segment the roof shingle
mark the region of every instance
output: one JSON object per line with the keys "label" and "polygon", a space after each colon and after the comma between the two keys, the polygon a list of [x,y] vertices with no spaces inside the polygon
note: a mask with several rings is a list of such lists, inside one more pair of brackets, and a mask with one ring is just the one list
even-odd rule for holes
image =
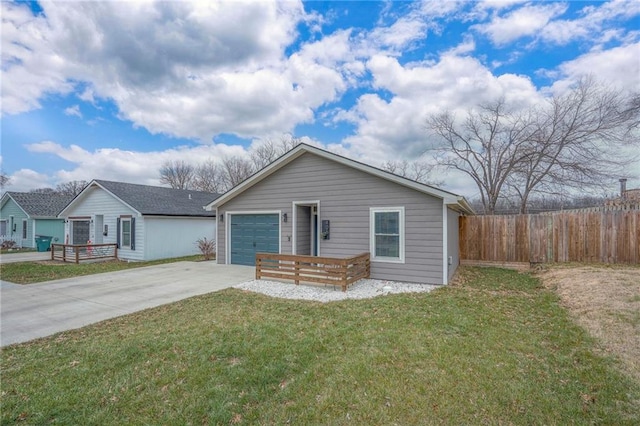
{"label": "roof shingle", "polygon": [[177,189],[102,180],[93,180],[97,183],[142,214],[147,215],[182,216],[205,216],[214,217],[216,212],[204,210],[204,206],[208,204],[220,196],[220,194],[207,192]]}
{"label": "roof shingle", "polygon": [[56,217],[65,206],[70,202],[73,197],[56,193],[50,194],[52,193],[20,192],[16,192],[8,191],[7,193],[30,217]]}

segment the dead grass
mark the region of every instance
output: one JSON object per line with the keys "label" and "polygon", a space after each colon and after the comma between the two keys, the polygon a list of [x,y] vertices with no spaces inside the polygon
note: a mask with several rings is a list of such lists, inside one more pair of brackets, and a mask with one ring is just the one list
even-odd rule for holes
{"label": "dead grass", "polygon": [[599,265],[573,266],[552,266],[538,273],[546,286],[556,291],[560,297],[564,306],[569,310],[579,324],[601,342],[603,351],[620,359],[626,372],[640,383],[640,310],[640,267],[628,267]]}

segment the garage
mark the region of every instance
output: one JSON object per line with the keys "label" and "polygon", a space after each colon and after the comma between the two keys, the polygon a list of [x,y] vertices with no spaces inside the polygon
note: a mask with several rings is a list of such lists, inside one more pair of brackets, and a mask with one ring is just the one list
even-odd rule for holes
{"label": "garage", "polygon": [[234,214],[230,215],[230,263],[241,265],[255,265],[255,253],[260,252],[279,253],[279,214]]}

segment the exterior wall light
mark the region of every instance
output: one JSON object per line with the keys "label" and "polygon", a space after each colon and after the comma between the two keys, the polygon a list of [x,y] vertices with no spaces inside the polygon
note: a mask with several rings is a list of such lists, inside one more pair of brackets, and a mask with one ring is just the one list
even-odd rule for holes
{"label": "exterior wall light", "polygon": [[284,213],[283,216],[283,222],[285,222],[286,223],[288,219],[288,217],[287,213]]}

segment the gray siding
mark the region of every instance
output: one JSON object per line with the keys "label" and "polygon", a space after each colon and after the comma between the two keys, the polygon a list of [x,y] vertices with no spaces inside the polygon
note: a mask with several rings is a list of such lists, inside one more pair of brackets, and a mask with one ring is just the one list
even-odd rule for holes
{"label": "gray siding", "polygon": [[[281,211],[292,217],[292,201],[319,200],[319,220],[330,220],[330,240],[320,240],[320,255],[342,257],[369,251],[370,207],[405,207],[405,264],[394,263],[372,262],[372,278],[436,284],[443,284],[443,200],[419,192],[333,161],[306,152],[300,157],[218,208],[218,214],[228,212]],[[281,253],[287,254],[292,252],[292,220],[281,224]],[[226,220],[218,224],[218,262],[226,263]]]}
{"label": "gray siding", "polygon": [[450,280],[453,276],[459,264],[459,213],[451,209],[447,209],[447,254],[452,258],[452,262],[448,267],[448,279]]}

